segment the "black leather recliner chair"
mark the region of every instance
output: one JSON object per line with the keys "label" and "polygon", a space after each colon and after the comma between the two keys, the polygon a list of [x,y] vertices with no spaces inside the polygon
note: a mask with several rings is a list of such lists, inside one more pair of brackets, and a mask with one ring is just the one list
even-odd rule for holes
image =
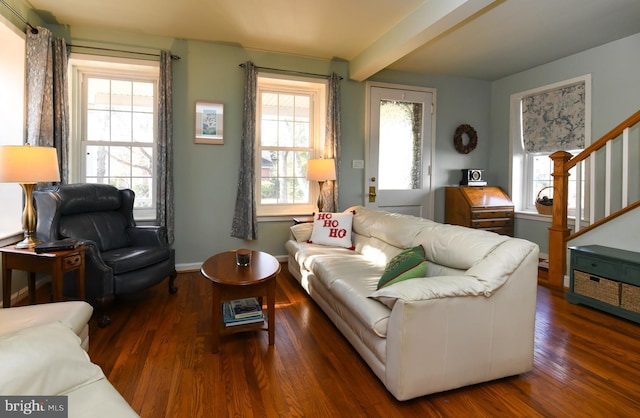
{"label": "black leather recliner chair", "polygon": [[[158,226],[136,226],[133,216],[134,192],[128,189],[120,190],[113,186],[104,184],[82,184],[61,185],[57,190],[34,191],[34,196],[37,215],[37,238],[46,242],[72,237],[88,248],[86,255],[86,299],[99,310],[98,324],[102,327],[108,325],[110,320],[107,310],[117,295],[133,293],[157,284],[169,276],[169,293],[175,293],[178,289],[173,285],[177,274],[175,267],[175,252],[167,243],[166,228]],[[74,285],[75,280],[65,280],[65,287]]]}

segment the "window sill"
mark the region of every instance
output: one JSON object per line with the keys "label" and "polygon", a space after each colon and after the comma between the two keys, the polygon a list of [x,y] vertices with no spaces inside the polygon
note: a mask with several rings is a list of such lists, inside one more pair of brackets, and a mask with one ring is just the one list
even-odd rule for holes
{"label": "window sill", "polygon": [[20,232],[13,235],[7,236],[0,238],[0,247],[2,247],[14,244],[18,242],[23,239],[23,234],[24,233]]}
{"label": "window sill", "polygon": [[[518,219],[531,220],[535,221],[551,223],[552,221],[552,215],[546,215],[540,214],[535,211],[524,211],[515,211],[515,218]],[[568,216],[567,221],[568,225],[575,225],[575,216]]]}
{"label": "window sill", "polygon": [[518,219],[532,220],[536,221],[547,222],[551,223],[552,217],[549,215],[544,215],[534,211],[515,211],[515,217]]}

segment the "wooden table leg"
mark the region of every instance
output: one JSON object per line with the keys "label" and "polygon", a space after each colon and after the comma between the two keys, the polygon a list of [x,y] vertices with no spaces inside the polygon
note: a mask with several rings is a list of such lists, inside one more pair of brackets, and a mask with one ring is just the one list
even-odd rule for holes
{"label": "wooden table leg", "polygon": [[212,346],[212,351],[214,354],[219,352],[220,333],[221,321],[221,291],[219,286],[213,283],[212,290]]}
{"label": "wooden table leg", "polygon": [[33,272],[29,272],[28,277],[28,288],[29,298],[30,304],[35,304],[36,302],[36,274]]}
{"label": "wooden table leg", "polygon": [[3,263],[3,275],[2,279],[3,285],[3,308],[9,308],[11,305],[11,284],[12,280],[11,273],[12,273],[11,269],[7,268],[7,262],[4,253],[2,259]]}
{"label": "wooden table leg", "polygon": [[55,302],[63,300],[63,276],[62,267],[61,263],[62,263],[61,259],[56,258],[54,265],[51,272],[52,279],[53,301]]}
{"label": "wooden table leg", "polygon": [[275,338],[275,297],[276,281],[276,277],[274,277],[268,281],[267,286],[267,297],[268,331],[269,345],[274,345]]}
{"label": "wooden table leg", "polygon": [[78,283],[78,296],[80,300],[86,300],[86,288],[85,265],[85,251],[80,251],[80,255],[81,259],[80,268],[76,271]]}

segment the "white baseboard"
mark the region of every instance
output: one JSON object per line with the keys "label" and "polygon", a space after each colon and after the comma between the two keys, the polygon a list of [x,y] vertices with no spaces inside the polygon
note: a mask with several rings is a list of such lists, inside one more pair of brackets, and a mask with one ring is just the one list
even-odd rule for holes
{"label": "white baseboard", "polygon": [[[15,292],[11,294],[11,306],[14,306],[17,302],[19,300],[23,298],[29,298],[29,293],[28,286],[26,283],[25,286],[19,289]],[[36,280],[36,294],[40,287],[46,283],[50,282],[50,279],[44,278],[40,280]],[[2,301],[0,301],[0,307],[4,307]]]}

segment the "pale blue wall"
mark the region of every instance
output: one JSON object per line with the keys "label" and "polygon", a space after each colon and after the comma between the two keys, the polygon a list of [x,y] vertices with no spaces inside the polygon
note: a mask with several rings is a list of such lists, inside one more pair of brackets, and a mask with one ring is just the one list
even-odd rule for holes
{"label": "pale blue wall", "polygon": [[[590,73],[592,77],[592,141],[596,140],[640,109],[640,83],[639,79],[640,57],[640,33],[632,36],[573,55],[558,60],[496,81],[492,84],[491,103],[491,135],[492,139],[489,160],[492,178],[506,190],[509,186],[509,101],[512,94]],[[548,222],[543,222],[519,219],[516,223],[516,234],[539,244],[543,252],[548,251]],[[640,233],[640,222],[629,223],[629,234],[623,237],[615,237],[620,248],[626,248]],[[635,179],[635,184],[640,183],[640,179]]]}

